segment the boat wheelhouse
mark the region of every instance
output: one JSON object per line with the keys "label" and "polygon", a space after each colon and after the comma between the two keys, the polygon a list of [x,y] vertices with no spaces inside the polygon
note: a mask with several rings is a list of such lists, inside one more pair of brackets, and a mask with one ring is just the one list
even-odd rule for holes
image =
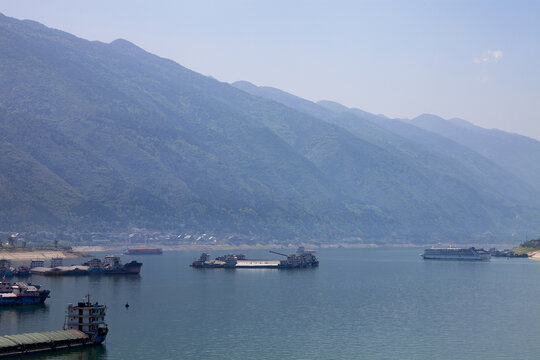
{"label": "boat wheelhouse", "polygon": [[105,339],[108,332],[107,325],[105,324],[106,306],[98,303],[99,302],[93,303],[90,300],[90,295],[87,295],[85,301],[79,302],[75,305],[70,304],[69,303],[64,326],[64,330],[78,330],[90,336],[93,343],[98,344],[102,343]]}

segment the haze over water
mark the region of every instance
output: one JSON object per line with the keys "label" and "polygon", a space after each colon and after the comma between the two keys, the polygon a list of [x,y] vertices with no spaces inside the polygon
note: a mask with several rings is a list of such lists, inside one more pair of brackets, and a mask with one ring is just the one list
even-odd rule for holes
{"label": "haze over water", "polygon": [[[54,278],[35,276],[30,280],[52,291],[46,306],[0,309],[0,331],[1,335],[61,329],[66,305],[76,302],[89,291],[95,299],[108,305],[107,321],[110,331],[104,347],[35,356],[32,359],[206,359],[211,358],[238,359],[535,359],[540,353],[540,325],[537,320],[540,314],[540,262],[523,259],[493,259],[489,262],[424,261],[418,255],[421,249],[329,249],[318,252],[321,265],[316,269],[294,271],[258,270],[191,269],[187,266],[200,252],[167,252],[160,256],[133,257],[144,263],[140,277],[66,277]],[[274,258],[265,251],[246,251],[248,257]],[[127,300],[131,306],[126,310],[124,306]],[[212,252],[213,257],[225,252]]]}

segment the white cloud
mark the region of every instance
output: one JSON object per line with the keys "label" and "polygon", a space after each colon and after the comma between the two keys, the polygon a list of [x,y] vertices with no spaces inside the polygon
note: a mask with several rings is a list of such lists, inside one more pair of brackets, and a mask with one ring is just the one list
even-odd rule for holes
{"label": "white cloud", "polygon": [[484,63],[488,63],[492,62],[496,63],[497,62],[501,59],[503,55],[503,51],[501,50],[488,50],[485,52],[479,57],[474,58],[474,63],[480,64]]}

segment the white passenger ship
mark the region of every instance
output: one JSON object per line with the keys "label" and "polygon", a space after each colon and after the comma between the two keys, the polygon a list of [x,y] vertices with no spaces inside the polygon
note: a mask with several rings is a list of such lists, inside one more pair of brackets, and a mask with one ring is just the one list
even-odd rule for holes
{"label": "white passenger ship", "polygon": [[468,260],[485,261],[491,259],[491,254],[483,249],[476,249],[475,247],[465,248],[461,248],[450,247],[446,248],[435,248],[425,249],[423,254],[420,255],[425,259],[448,260]]}

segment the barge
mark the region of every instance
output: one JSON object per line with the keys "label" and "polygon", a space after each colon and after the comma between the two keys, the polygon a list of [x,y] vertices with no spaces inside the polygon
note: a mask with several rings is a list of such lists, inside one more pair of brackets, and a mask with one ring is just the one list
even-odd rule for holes
{"label": "barge", "polygon": [[420,255],[426,260],[457,260],[480,261],[485,261],[490,260],[491,254],[487,251],[483,249],[476,249],[475,247],[465,248],[461,248],[449,247],[447,248],[435,248],[425,249],[423,254]]}
{"label": "barge", "polygon": [[90,275],[135,275],[139,274],[143,263],[132,261],[126,264],[122,264],[119,256],[111,255],[106,255],[103,261],[99,259],[95,258],[81,265],[63,266],[61,259],[51,259],[51,267],[45,267],[41,266],[33,267],[30,270],[32,274],[48,276]]}
{"label": "barge", "polygon": [[269,252],[286,257],[285,260],[248,259],[247,260],[244,254],[231,254],[218,257],[214,260],[210,260],[210,255],[206,253],[202,253],[200,257],[189,266],[196,268],[227,268],[236,269],[249,268],[286,269],[317,267],[320,264],[313,251],[306,251],[303,247],[299,247],[295,254],[284,254],[273,251]]}
{"label": "barge", "polygon": [[161,248],[128,248],[126,252],[124,253],[127,255],[155,255],[162,254],[162,252],[163,252]]}
{"label": "barge", "polygon": [[90,302],[90,295],[88,295],[84,301],[80,302],[76,305],[69,304],[66,315],[63,330],[2,336],[0,336],[0,358],[22,356],[37,353],[62,350],[102,344],[105,340],[108,333],[108,328],[104,321],[105,318],[106,306]]}

